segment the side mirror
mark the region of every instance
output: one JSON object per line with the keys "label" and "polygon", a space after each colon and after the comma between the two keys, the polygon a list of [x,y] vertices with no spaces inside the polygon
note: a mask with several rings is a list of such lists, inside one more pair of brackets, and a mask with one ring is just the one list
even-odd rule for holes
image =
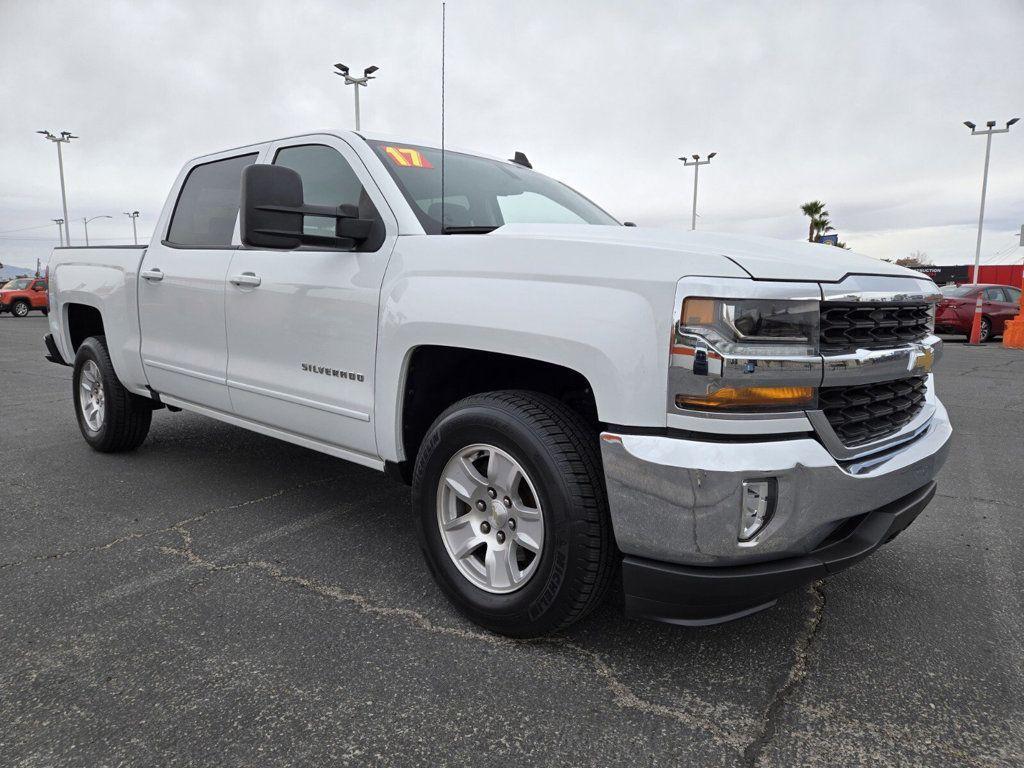
{"label": "side mirror", "polygon": [[[261,248],[294,249],[304,244],[343,249],[350,249],[368,240],[374,232],[376,220],[360,218],[357,206],[349,204],[337,206],[306,205],[304,201],[301,177],[296,171],[283,166],[254,164],[243,169],[240,214],[241,241],[247,246]],[[306,234],[304,226],[304,216],[335,218],[335,237],[318,234]]]}
{"label": "side mirror", "polygon": [[293,170],[282,166],[252,164],[243,169],[240,214],[240,229],[242,242],[247,246],[265,248],[293,249],[302,244],[303,222],[303,194],[301,176]]}

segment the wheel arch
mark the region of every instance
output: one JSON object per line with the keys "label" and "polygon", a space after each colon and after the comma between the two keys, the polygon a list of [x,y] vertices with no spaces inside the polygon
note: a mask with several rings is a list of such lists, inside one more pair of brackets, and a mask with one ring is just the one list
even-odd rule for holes
{"label": "wheel arch", "polygon": [[538,392],[552,396],[564,403],[596,426],[599,420],[596,396],[590,380],[583,373],[572,368],[540,359],[490,350],[433,344],[423,344],[409,349],[405,357],[395,410],[397,454],[400,463],[415,459],[420,444],[431,424],[450,405],[468,396],[496,390],[518,389]]}

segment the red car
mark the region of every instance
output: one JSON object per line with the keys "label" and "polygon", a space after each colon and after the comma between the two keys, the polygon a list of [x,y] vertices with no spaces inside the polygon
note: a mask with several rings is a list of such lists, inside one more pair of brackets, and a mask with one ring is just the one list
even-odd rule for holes
{"label": "red car", "polygon": [[47,279],[27,277],[12,280],[6,283],[0,290],[0,313],[9,311],[13,315],[20,318],[27,316],[31,310],[40,310],[44,315],[48,315],[48,302]]}
{"label": "red car", "polygon": [[988,284],[966,284],[959,286],[951,286],[940,288],[944,298],[937,304],[935,328],[937,333],[970,335],[978,293],[982,293],[982,313],[980,340],[983,342],[1002,334],[1006,322],[1016,316],[1020,308],[1021,290],[1011,286]]}

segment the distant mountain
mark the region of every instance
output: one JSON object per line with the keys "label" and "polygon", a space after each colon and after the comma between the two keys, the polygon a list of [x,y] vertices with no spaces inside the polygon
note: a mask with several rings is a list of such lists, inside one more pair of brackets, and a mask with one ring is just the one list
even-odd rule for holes
{"label": "distant mountain", "polygon": [[15,266],[7,264],[0,268],[0,280],[6,281],[23,275],[30,276],[35,275],[35,268],[31,267]]}

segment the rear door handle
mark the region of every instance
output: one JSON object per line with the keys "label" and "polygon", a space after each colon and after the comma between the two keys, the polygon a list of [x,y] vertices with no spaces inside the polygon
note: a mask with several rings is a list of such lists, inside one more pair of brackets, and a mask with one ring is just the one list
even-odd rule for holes
{"label": "rear door handle", "polygon": [[157,282],[162,280],[164,276],[163,272],[158,268],[152,268],[154,269],[142,271],[139,276],[149,281]]}
{"label": "rear door handle", "polygon": [[252,272],[244,272],[229,279],[232,284],[237,286],[256,287],[261,284],[261,278]]}

